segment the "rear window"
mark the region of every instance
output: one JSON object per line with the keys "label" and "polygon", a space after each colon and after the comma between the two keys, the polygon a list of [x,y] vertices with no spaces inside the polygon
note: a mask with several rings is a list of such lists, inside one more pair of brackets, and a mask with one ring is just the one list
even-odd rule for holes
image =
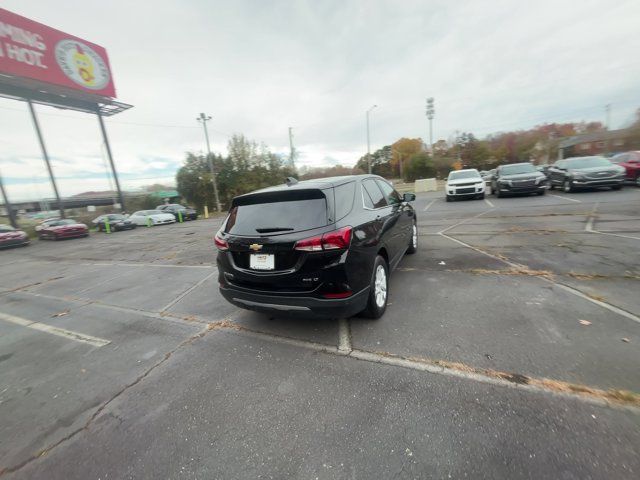
{"label": "rear window", "polygon": [[235,235],[286,234],[326,226],[328,222],[326,198],[321,190],[297,190],[289,192],[271,192],[241,197],[235,200],[227,219],[224,231]]}
{"label": "rear window", "polygon": [[336,217],[336,221],[345,217],[351,211],[353,204],[355,189],[355,182],[350,182],[334,188]]}

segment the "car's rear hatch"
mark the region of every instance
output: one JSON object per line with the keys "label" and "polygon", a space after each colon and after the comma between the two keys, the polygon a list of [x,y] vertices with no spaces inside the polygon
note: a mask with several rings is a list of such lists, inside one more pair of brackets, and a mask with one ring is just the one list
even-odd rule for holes
{"label": "car's rear hatch", "polygon": [[322,267],[342,252],[311,252],[295,250],[298,241],[323,234],[334,229],[333,210],[333,189],[297,189],[261,192],[235,198],[229,214],[221,230],[228,245],[227,255],[234,270],[226,278],[233,286],[276,293],[311,292],[322,283]]}

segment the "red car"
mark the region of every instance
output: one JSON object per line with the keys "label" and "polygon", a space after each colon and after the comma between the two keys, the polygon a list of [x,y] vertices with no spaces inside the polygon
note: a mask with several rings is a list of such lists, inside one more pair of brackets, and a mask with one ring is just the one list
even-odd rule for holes
{"label": "red car", "polygon": [[636,183],[636,185],[640,186],[640,151],[631,151],[616,155],[611,158],[612,163],[616,163],[625,168],[626,172],[626,180]]}
{"label": "red car", "polygon": [[0,248],[5,248],[15,246],[24,246],[29,245],[30,241],[28,235],[24,231],[15,229],[11,226],[2,224],[0,227]]}
{"label": "red car", "polygon": [[61,219],[49,223],[39,231],[39,239],[51,239],[56,240],[66,238],[70,238],[85,237],[89,235],[89,231],[86,225],[79,223],[72,219]]}

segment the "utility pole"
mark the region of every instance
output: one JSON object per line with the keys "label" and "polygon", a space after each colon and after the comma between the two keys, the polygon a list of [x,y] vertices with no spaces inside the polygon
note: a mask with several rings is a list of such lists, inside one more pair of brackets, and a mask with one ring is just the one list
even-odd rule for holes
{"label": "utility pole", "polygon": [[611,108],[611,104],[607,104],[605,107],[606,117],[606,130],[610,130],[610,120]]}
{"label": "utility pole", "polygon": [[292,127],[288,127],[289,136],[290,150],[289,162],[289,166],[293,169],[295,170],[295,157],[296,153],[295,149],[293,145],[293,136]]}
{"label": "utility pole", "polygon": [[366,122],[367,144],[367,155],[368,169],[368,173],[371,174],[372,172],[371,162],[370,147],[370,125],[369,116],[371,111],[377,107],[377,105],[374,105],[366,111]]}
{"label": "utility pole", "polygon": [[207,122],[213,118],[202,113],[197,117],[197,121],[202,122],[204,130],[207,148],[207,157],[209,165],[214,192],[217,211],[221,213],[222,208],[220,203],[216,179],[211,151],[209,138],[207,126]]}
{"label": "utility pole", "polygon": [[432,126],[434,117],[435,115],[434,100],[433,96],[426,99],[426,115],[428,119],[429,123],[429,149],[432,154],[433,152],[433,130]]}

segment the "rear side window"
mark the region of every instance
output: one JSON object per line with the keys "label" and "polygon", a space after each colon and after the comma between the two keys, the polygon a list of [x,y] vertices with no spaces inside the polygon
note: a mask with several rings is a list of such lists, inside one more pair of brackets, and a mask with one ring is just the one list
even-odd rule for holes
{"label": "rear side window", "polygon": [[388,204],[393,205],[401,203],[400,195],[394,190],[392,186],[385,182],[384,181],[376,180],[378,185],[382,191]]}
{"label": "rear side window", "polygon": [[339,220],[345,217],[352,209],[355,191],[355,182],[350,182],[346,184],[338,186],[334,188],[335,202],[336,220]]}
{"label": "rear side window", "polygon": [[270,192],[237,199],[231,209],[225,225],[225,232],[237,235],[256,235],[265,234],[275,235],[307,230],[328,225],[327,204],[326,198],[321,190],[298,191],[288,192]]}
{"label": "rear side window", "polygon": [[386,206],[387,204],[382,192],[373,179],[368,179],[361,182],[364,190],[365,202],[365,206],[368,208],[380,208]]}

